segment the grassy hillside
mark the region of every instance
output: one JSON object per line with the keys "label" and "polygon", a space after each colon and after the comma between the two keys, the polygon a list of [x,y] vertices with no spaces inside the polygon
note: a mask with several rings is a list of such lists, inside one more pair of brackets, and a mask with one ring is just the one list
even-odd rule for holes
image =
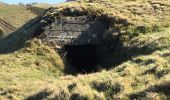
{"label": "grassy hillside", "polygon": [[0,18],[0,39],[13,32],[17,30],[16,29],[14,26]]}
{"label": "grassy hillside", "polygon": [[[26,47],[25,48],[10,54],[4,54],[0,55],[0,70],[1,68],[0,77],[0,99],[17,99],[14,97],[21,98],[25,97],[27,93],[31,93],[31,91],[36,91],[36,87],[38,87],[44,82],[50,82],[49,78],[50,79],[58,79],[58,77],[64,74],[63,72],[64,66],[63,68],[64,65],[60,57],[52,50],[48,47],[44,45],[38,40],[35,39],[30,42],[26,43]],[[16,94],[11,94],[12,92]]]}
{"label": "grassy hillside", "polygon": [[[1,3],[0,6],[0,18],[4,20],[6,22],[10,24],[13,24],[11,25],[18,29],[32,19],[33,19],[38,16],[42,14],[44,11],[45,10],[53,5],[48,4],[40,3],[38,3],[30,6],[26,5],[10,5],[3,3]],[[9,34],[9,32],[4,32],[4,34],[5,36]],[[1,30],[5,30],[6,28],[5,29],[3,25],[2,27],[0,26],[3,29]]]}
{"label": "grassy hillside", "polygon": [[0,4],[0,18],[4,19],[5,21],[9,22],[17,28],[21,27],[23,25],[30,20],[38,16],[46,9],[52,6],[53,5],[41,3],[36,4],[32,5],[32,7],[30,8],[25,5],[14,5]]}
{"label": "grassy hillside", "polygon": [[[95,0],[91,1],[86,0],[79,2],[70,2],[61,4],[51,11],[45,13],[44,17],[50,18],[55,17],[55,13],[61,12],[67,9],[78,12],[86,11],[90,14],[94,14],[98,16],[104,17],[111,19],[110,28],[112,30],[118,29],[120,32],[120,38],[116,46],[110,43],[110,47],[114,48],[113,52],[109,55],[113,56],[108,59],[106,57],[106,65],[100,72],[87,74],[79,74],[75,76],[69,75],[65,75],[63,71],[65,68],[60,57],[51,49],[36,39],[22,44],[22,48],[14,52],[7,54],[0,54],[0,61],[1,68],[0,77],[0,99],[25,99],[29,100],[36,99],[67,99],[76,100],[74,99],[83,100],[81,99],[89,100],[100,99],[98,100],[127,99],[170,99],[170,0],[159,1],[145,0],[120,0],[122,1],[109,0],[105,1],[101,0]],[[1,50],[11,49],[21,42],[20,40],[25,41],[31,37],[34,32],[30,31],[30,30],[35,28],[35,26],[30,27],[29,25],[22,29],[26,29],[28,30],[18,32],[16,37],[9,37],[3,41],[0,41]],[[110,39],[112,32],[107,34],[105,39],[111,40]],[[11,45],[4,49],[6,43]],[[49,21],[44,19],[44,22]],[[17,41],[14,43],[11,41]],[[108,70],[105,69],[107,66]]]}
{"label": "grassy hillside", "polygon": [[33,13],[28,9],[24,6],[16,5],[1,5],[0,8],[0,18],[4,19],[5,21],[9,22],[17,28],[21,27],[21,26],[33,18],[35,18],[37,15]]}

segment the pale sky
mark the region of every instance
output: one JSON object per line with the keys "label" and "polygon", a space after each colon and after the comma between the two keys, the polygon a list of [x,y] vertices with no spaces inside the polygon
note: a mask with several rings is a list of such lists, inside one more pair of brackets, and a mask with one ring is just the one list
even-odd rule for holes
{"label": "pale sky", "polygon": [[47,3],[54,4],[66,1],[67,0],[0,0],[2,2],[10,4],[17,4],[21,2],[25,4],[28,3],[38,2],[41,3]]}

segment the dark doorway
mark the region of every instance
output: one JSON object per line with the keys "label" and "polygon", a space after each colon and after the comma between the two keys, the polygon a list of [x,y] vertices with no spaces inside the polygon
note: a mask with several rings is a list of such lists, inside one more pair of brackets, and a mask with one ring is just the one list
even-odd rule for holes
{"label": "dark doorway", "polygon": [[71,46],[68,45],[64,46],[64,49],[67,63],[69,63],[69,65],[70,65],[80,73],[89,73],[94,71],[97,69],[95,69],[98,63],[98,59],[96,51],[96,47],[98,46],[94,45],[85,45]]}
{"label": "dark doorway", "polygon": [[3,32],[0,28],[0,40],[3,36]]}

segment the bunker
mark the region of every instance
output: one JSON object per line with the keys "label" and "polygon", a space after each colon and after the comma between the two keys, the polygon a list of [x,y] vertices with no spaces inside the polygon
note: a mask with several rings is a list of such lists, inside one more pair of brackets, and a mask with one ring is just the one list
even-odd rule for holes
{"label": "bunker", "polygon": [[86,14],[82,14],[78,15],[74,14],[67,14],[59,18],[56,18],[52,19],[50,24],[43,28],[43,30],[44,30],[42,34],[40,34],[40,38],[44,41],[50,43],[48,44],[52,44],[54,48],[59,50],[62,51],[62,55],[64,60],[68,63],[68,65],[73,67],[82,73],[87,73],[95,71],[97,71],[97,68],[102,60],[101,56],[103,56],[101,51],[105,46],[103,38],[103,34],[107,31],[109,30],[109,22],[105,19],[100,17],[94,16],[90,16]]}

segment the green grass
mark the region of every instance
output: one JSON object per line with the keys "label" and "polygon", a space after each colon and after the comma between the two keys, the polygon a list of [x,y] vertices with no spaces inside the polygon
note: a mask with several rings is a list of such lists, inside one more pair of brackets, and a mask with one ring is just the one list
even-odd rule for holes
{"label": "green grass", "polygon": [[28,9],[24,6],[16,5],[3,5],[1,6],[0,7],[0,17],[6,21],[9,22],[17,28],[21,27],[21,26],[33,18],[35,18],[37,15],[33,13]]}
{"label": "green grass", "polygon": [[33,40],[32,42],[28,42],[25,48],[10,54],[1,54],[0,57],[0,70],[1,68],[0,77],[0,98],[3,99],[4,97],[9,99],[10,92],[8,91],[14,91],[14,92],[16,96],[18,92],[22,98],[32,91],[36,91],[36,87],[43,82],[47,81],[50,79],[56,79],[60,76],[63,75],[64,65],[59,55],[56,54],[55,51],[52,50],[48,47],[44,45],[38,40]]}
{"label": "green grass", "polygon": [[[19,29],[25,24],[31,20],[42,14],[44,11],[45,10],[53,5],[48,4],[45,4],[37,3],[39,4],[32,5],[32,7],[31,8],[25,5],[11,5],[1,4],[0,7],[0,18],[11,24],[17,29]],[[4,33],[4,35],[5,37],[9,35],[8,33]]]}
{"label": "green grass", "polygon": [[[125,99],[137,99],[141,98],[146,99],[152,98],[153,99],[169,99],[169,94],[170,70],[170,55],[169,57],[170,51],[170,37],[169,39],[170,32],[170,28],[167,29],[159,33],[151,33],[148,35],[141,35],[128,42],[127,46],[133,47],[134,45],[137,47],[142,48],[142,46],[148,46],[148,48],[160,48],[162,49],[157,49],[148,54],[139,54],[138,50],[130,52],[134,54],[137,53],[140,55],[133,56],[127,60],[123,62],[114,68],[108,71],[104,70],[100,72],[87,75],[78,75],[77,77],[73,76],[63,76],[58,80],[53,80],[53,82],[48,85],[46,91],[45,89],[31,96],[30,98],[40,98],[39,93],[49,92],[50,94],[43,98],[49,99],[53,98],[58,99],[70,99],[68,98],[77,99],[91,99],[89,100],[98,99],[114,99],[118,98]],[[119,52],[115,52],[121,55],[129,55],[123,47]],[[148,52],[144,50],[143,53]],[[149,42],[148,40],[149,37]]]}
{"label": "green grass", "polygon": [[5,21],[9,22],[14,26],[17,28],[19,28],[27,22],[32,19],[38,16],[46,9],[52,6],[53,5],[48,4],[38,3],[39,4],[32,5],[32,8],[31,9],[26,6],[22,5],[0,5],[0,18],[4,19]]}
{"label": "green grass", "polygon": [[[53,17],[59,11],[61,11],[67,8],[71,8],[80,11],[84,10],[89,12],[89,14],[95,14],[98,16],[105,16],[109,19],[111,19],[111,30],[120,29],[121,33],[120,40],[117,45],[113,45],[114,49],[111,55],[111,58],[106,58],[107,64],[102,68],[111,68],[107,70],[104,69],[97,73],[83,74],[78,74],[77,76],[65,75],[63,71],[64,65],[57,53],[45,45],[41,43],[41,41],[36,39],[31,42],[23,43],[32,37],[33,31],[30,30],[37,29],[36,25],[31,27],[26,25],[20,32],[16,33],[16,37],[11,36],[7,38],[7,41],[0,41],[0,50],[12,49],[17,46],[21,46],[19,43],[22,41],[22,48],[17,51],[7,54],[0,55],[0,70],[1,68],[0,77],[0,99],[60,99],[83,100],[81,99],[92,100],[96,99],[101,100],[124,99],[169,99],[170,97],[170,58],[170,14],[169,10],[170,2],[169,0],[162,1],[155,3],[150,0],[123,0],[119,1],[111,0],[106,1],[100,0],[95,0],[92,2],[87,1],[64,3],[56,6],[53,13],[48,12],[43,16]],[[7,47],[5,49],[5,44],[12,44]],[[27,29],[28,26],[31,29]],[[17,41],[14,43],[11,41]]]}

